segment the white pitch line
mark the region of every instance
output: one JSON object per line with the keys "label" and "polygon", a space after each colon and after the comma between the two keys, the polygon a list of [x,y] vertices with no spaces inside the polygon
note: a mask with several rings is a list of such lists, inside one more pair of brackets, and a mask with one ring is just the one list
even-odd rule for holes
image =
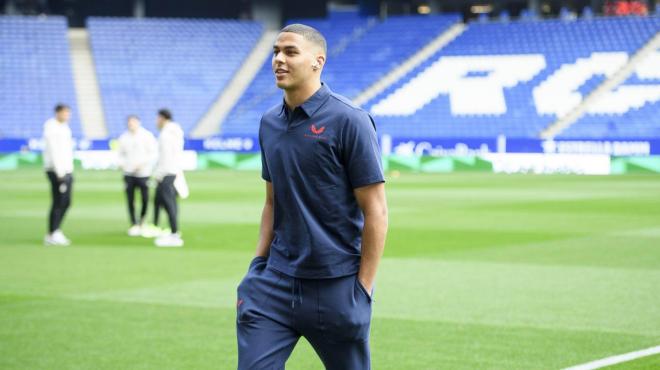
{"label": "white pitch line", "polygon": [[590,370],[599,369],[608,366],[625,362],[631,361],[636,359],[653,355],[660,354],[660,346],[656,346],[650,348],[623,354],[613,356],[602,359],[579,365],[578,365],[563,369],[564,370]]}

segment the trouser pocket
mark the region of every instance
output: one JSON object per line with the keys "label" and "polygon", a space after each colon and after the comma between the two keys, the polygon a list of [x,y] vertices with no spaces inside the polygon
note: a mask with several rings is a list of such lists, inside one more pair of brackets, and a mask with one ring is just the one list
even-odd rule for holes
{"label": "trouser pocket", "polygon": [[237,313],[237,322],[240,323],[253,321],[255,311],[258,307],[257,302],[264,298],[265,294],[263,283],[260,279],[261,274],[265,268],[267,263],[267,258],[258,256],[251,261],[247,273],[237,287],[237,299],[236,303]]}
{"label": "trouser pocket", "polygon": [[254,269],[255,268],[260,268],[264,267],[267,263],[267,258],[262,256],[255,256],[251,261],[248,269],[248,273]]}
{"label": "trouser pocket", "polygon": [[324,336],[329,341],[337,342],[358,341],[368,341],[372,310],[371,298],[359,282],[356,274],[346,277],[324,280],[320,282],[319,315]]}
{"label": "trouser pocket", "polygon": [[357,277],[357,275],[355,281],[358,288],[365,296],[370,303],[374,302],[373,301],[373,292],[368,292],[367,290]]}

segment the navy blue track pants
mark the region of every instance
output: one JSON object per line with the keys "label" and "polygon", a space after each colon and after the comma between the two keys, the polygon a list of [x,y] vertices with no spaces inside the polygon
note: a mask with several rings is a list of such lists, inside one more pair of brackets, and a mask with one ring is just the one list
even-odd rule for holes
{"label": "navy blue track pants", "polygon": [[294,278],[267,267],[266,257],[256,257],[251,263],[248,272],[238,287],[237,314],[238,370],[267,369],[282,370],[300,336],[305,336],[318,355],[327,370],[370,370],[369,334],[371,315],[371,298],[355,275],[329,279],[302,279]]}

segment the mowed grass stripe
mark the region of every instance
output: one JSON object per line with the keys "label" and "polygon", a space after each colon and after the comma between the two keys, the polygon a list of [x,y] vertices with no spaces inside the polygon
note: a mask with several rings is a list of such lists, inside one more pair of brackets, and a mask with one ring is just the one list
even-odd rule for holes
{"label": "mowed grass stripe", "polygon": [[[534,266],[517,264],[433,261],[387,258],[384,262],[376,296],[375,316],[393,317],[411,320],[473,322],[502,325],[608,331],[637,334],[660,335],[660,319],[655,306],[660,290],[660,271],[573,267],[569,266]],[[66,261],[51,261],[50,271],[42,270],[43,276],[50,276],[58,271],[66,272],[57,285],[49,283],[53,294],[67,294],[72,298],[88,300],[109,300],[209,307],[232,307],[235,297],[235,289],[244,271],[240,261],[250,259],[246,254],[228,255],[214,263],[209,259],[206,267],[199,270],[188,270],[193,265],[203,267],[196,260],[200,255],[153,253],[127,251],[122,258],[106,258],[115,254],[109,251],[102,253],[78,253],[77,259],[66,250],[52,256],[67,257]],[[18,268],[13,277],[5,270],[2,291],[17,294],[30,291],[34,293],[47,291],[43,286],[34,290],[33,283],[25,285],[25,280],[32,279],[24,268]],[[231,257],[237,262],[235,269],[215,269],[214,265],[225,264]],[[103,265],[94,264],[94,259],[105,261]],[[82,261],[94,266],[93,272]],[[75,286],[79,291],[67,291]],[[627,289],[634,284],[638,289]],[[134,276],[141,273],[139,280]]]}
{"label": "mowed grass stripe", "polygon": [[514,243],[496,248],[453,248],[442,253],[442,259],[469,260],[495,262],[568,266],[582,266],[600,268],[644,269],[656,271],[660,270],[660,255],[653,252],[660,243],[660,238],[655,235],[654,229],[638,229],[632,230],[575,237],[557,238],[548,238],[548,240],[525,243]]}

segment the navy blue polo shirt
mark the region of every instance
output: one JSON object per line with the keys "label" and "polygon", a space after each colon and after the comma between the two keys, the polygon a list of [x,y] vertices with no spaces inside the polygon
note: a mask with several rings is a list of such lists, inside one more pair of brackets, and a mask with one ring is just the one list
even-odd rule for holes
{"label": "navy blue polo shirt", "polygon": [[384,181],[380,152],[374,122],[368,113],[352,104],[349,100],[333,92],[323,83],[321,88],[300,106],[291,111],[283,103],[272,108],[262,116],[259,133],[262,158],[262,178],[272,183],[274,195],[274,239],[271,245],[268,266],[290,276],[301,278],[328,278],[345,276],[358,273],[361,253],[361,238],[364,219],[353,192],[355,188]]}

